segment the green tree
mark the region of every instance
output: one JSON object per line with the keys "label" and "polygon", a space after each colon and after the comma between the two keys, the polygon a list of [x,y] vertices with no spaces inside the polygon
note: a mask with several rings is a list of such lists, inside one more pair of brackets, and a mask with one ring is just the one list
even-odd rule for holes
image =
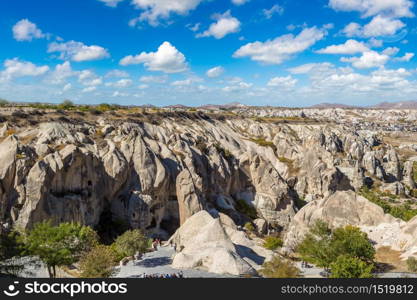
{"label": "green tree", "polygon": [[58,108],[61,109],[66,110],[70,110],[74,108],[75,107],[74,103],[70,100],[64,100],[60,105],[59,103]]}
{"label": "green tree", "polygon": [[25,238],[25,246],[27,254],[39,257],[40,260],[47,266],[48,272],[51,278],[56,278],[56,267],[59,266],[69,265],[77,261],[80,257],[82,253],[88,251],[93,247],[97,245],[97,235],[91,228],[83,226],[79,224],[71,223],[63,223],[58,226],[53,226],[50,221],[44,221],[44,222],[36,224],[33,229],[28,231]]}
{"label": "green tree", "polygon": [[311,263],[319,267],[329,268],[329,267],[333,260],[333,254],[331,248],[330,250],[331,234],[332,232],[326,223],[321,221],[317,221],[306,235],[301,243],[297,247],[297,251],[300,255],[303,260]]}
{"label": "green tree", "polygon": [[414,257],[409,257],[406,262],[407,262],[407,266],[409,271],[412,272],[417,272],[417,259]]}
{"label": "green tree", "polygon": [[9,101],[8,101],[4,99],[1,99],[0,97],[0,107],[3,107],[9,105]]}
{"label": "green tree", "polygon": [[290,261],[286,259],[282,258],[276,255],[272,260],[263,264],[262,269],[258,272],[262,275],[267,278],[296,278],[300,277],[300,270]]}
{"label": "green tree", "polygon": [[114,249],[120,254],[124,257],[131,256],[135,255],[137,251],[142,254],[145,253],[149,246],[149,239],[139,230],[131,230],[126,232],[118,237],[114,243]]}
{"label": "green tree", "polygon": [[14,231],[10,232],[6,232],[0,229],[0,274],[7,275],[17,275],[21,271],[22,271],[24,267],[22,263],[18,259],[22,253],[22,245],[19,241],[19,234]]}
{"label": "green tree", "polygon": [[81,277],[86,278],[109,278],[113,276],[116,272],[114,267],[116,259],[114,251],[109,246],[99,245],[95,247],[81,258],[80,263]]}
{"label": "green tree", "polygon": [[339,228],[333,231],[329,229],[328,225],[322,221],[318,221],[312,228],[309,233],[305,236],[304,240],[298,245],[297,250],[303,260],[324,268],[328,269],[333,262],[335,262],[340,255],[345,255],[362,260],[366,263],[371,264],[373,261],[375,254],[375,250],[373,247],[366,234],[360,231],[360,229],[352,226],[347,226],[343,228]]}
{"label": "green tree", "polygon": [[330,278],[373,278],[372,271],[375,265],[365,262],[358,258],[345,255],[340,255],[330,266],[331,273]]}

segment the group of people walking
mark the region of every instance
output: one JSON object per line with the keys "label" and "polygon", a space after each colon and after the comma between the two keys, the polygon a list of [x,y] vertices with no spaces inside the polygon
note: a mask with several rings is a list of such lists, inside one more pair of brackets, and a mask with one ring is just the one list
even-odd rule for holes
{"label": "group of people walking", "polygon": [[178,272],[180,273],[168,274],[145,274],[145,273],[140,276],[140,278],[149,279],[177,279],[184,278],[184,276],[182,272]]}

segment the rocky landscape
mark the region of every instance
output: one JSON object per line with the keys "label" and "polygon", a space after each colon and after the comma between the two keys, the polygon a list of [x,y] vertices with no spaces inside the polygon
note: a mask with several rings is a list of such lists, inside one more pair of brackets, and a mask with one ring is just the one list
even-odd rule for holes
{"label": "rocky landscape", "polygon": [[203,268],[213,273],[240,275],[254,275],[264,261],[272,257],[273,252],[262,248],[262,239],[249,236],[242,227],[249,222],[254,224],[260,237],[264,234],[280,234],[285,241],[282,253],[290,254],[315,220],[322,219],[334,227],[350,224],[357,226],[367,233],[377,247],[389,247],[401,253],[403,259],[417,254],[417,194],[416,186],[417,172],[417,111],[394,109],[325,108],[295,109],[233,107],[204,109],[172,108],[159,109],[129,108],[112,111],[65,111],[28,108],[0,108],[0,221],[3,227],[30,228],[36,223],[49,218],[56,223],[74,221],[96,228],[103,237],[112,237],[125,228],[139,228],[154,236],[173,241],[178,247],[172,264],[177,268]]}

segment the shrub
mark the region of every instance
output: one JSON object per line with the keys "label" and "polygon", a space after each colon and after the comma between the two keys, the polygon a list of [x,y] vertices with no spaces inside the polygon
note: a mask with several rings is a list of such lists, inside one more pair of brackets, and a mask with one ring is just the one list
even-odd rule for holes
{"label": "shrub", "polygon": [[70,110],[74,108],[75,106],[73,102],[69,100],[65,100],[60,104],[59,104],[57,108],[63,110]]}
{"label": "shrub", "polygon": [[133,256],[138,252],[142,254],[146,252],[149,246],[149,239],[139,230],[131,230],[127,231],[116,239],[115,243],[114,248],[118,253],[124,257]]}
{"label": "shrub", "polygon": [[285,259],[278,256],[275,256],[272,260],[263,264],[262,269],[258,272],[262,275],[267,278],[296,278],[300,277],[300,270],[290,261]]}
{"label": "shrub", "polygon": [[412,272],[417,272],[417,259],[414,257],[409,257],[406,262],[407,262],[407,266],[409,271]]}
{"label": "shrub", "polygon": [[283,242],[280,238],[271,236],[269,236],[265,238],[265,240],[264,245],[263,243],[264,248],[271,250],[275,250],[283,246]]}
{"label": "shrub", "polygon": [[269,147],[273,149],[275,153],[277,150],[277,148],[273,142],[267,141],[263,138],[253,138],[255,139],[251,139],[251,141],[257,144],[262,147]]}
{"label": "shrub", "polygon": [[249,204],[244,200],[240,199],[239,198],[236,202],[236,209],[241,213],[251,218],[252,219],[256,219],[257,217],[257,212],[255,207]]}
{"label": "shrub", "polygon": [[316,223],[298,246],[297,250],[303,260],[324,268],[328,268],[341,255],[345,255],[359,259],[367,263],[372,263],[375,255],[375,250],[368,239],[366,234],[362,232],[358,228],[351,226],[347,226],[343,228],[339,228],[333,231],[329,229],[328,225],[321,221],[316,222]]}
{"label": "shrub", "polygon": [[85,255],[80,261],[81,277],[86,278],[107,278],[112,277],[115,273],[114,267],[116,259],[114,251],[109,246],[99,245],[94,248]]}
{"label": "shrub", "polygon": [[254,232],[255,231],[255,227],[251,222],[247,222],[244,226],[245,229],[250,232]]}
{"label": "shrub", "polygon": [[363,261],[358,258],[345,255],[339,255],[335,262],[330,265],[331,273],[330,278],[373,278],[372,271],[375,265],[369,264]]}

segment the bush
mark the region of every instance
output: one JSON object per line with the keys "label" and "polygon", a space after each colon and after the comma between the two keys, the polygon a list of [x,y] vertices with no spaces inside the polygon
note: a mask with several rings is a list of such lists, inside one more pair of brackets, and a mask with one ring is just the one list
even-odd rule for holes
{"label": "bush", "polygon": [[24,266],[19,262],[13,259],[19,257],[20,257],[22,253],[22,244],[20,241],[18,232],[5,232],[0,229],[0,275],[12,275],[16,276],[19,272],[23,270]]}
{"label": "bush", "polygon": [[373,278],[372,272],[374,265],[363,261],[358,258],[345,255],[339,255],[335,262],[330,265],[331,273],[330,278]]}
{"label": "bush", "polygon": [[414,257],[409,257],[406,262],[407,262],[407,266],[409,271],[412,272],[417,272],[417,259]]}
{"label": "bush", "polygon": [[255,231],[255,227],[251,222],[247,222],[244,226],[245,229],[250,232],[254,232]]}
{"label": "bush", "polygon": [[146,252],[149,246],[149,239],[139,230],[131,230],[126,232],[118,237],[114,243],[114,248],[116,252],[124,257],[128,257],[133,256],[138,252],[141,254]]}
{"label": "bush", "polygon": [[75,106],[73,102],[69,100],[65,100],[60,104],[58,105],[58,109],[65,110],[70,110],[74,108]]}
{"label": "bush", "polygon": [[267,278],[296,278],[300,277],[300,270],[290,261],[285,259],[278,256],[275,256],[272,260],[263,264],[262,269],[258,272],[262,275]]}
{"label": "bush", "polygon": [[80,263],[81,277],[84,278],[107,278],[112,277],[115,273],[115,269],[114,269],[116,258],[113,250],[109,246],[99,245],[94,248],[90,251],[81,259]]}
{"label": "bush", "polygon": [[283,246],[283,242],[280,238],[271,236],[269,236],[265,238],[265,240],[264,245],[263,243],[264,248],[271,250],[275,250]]}
{"label": "bush", "polygon": [[257,144],[262,147],[269,147],[273,149],[275,153],[277,150],[277,148],[274,143],[266,140],[267,139],[261,138],[253,138],[255,139],[251,139],[251,141]]}
{"label": "bush", "polygon": [[360,231],[360,229],[352,226],[347,226],[343,228],[339,228],[333,231],[329,229],[328,225],[322,221],[318,221],[298,246],[297,250],[303,260],[324,268],[328,268],[332,263],[336,261],[339,256],[346,255],[350,257],[357,258],[369,264],[372,264],[375,254],[375,250],[368,239],[366,234]]}

